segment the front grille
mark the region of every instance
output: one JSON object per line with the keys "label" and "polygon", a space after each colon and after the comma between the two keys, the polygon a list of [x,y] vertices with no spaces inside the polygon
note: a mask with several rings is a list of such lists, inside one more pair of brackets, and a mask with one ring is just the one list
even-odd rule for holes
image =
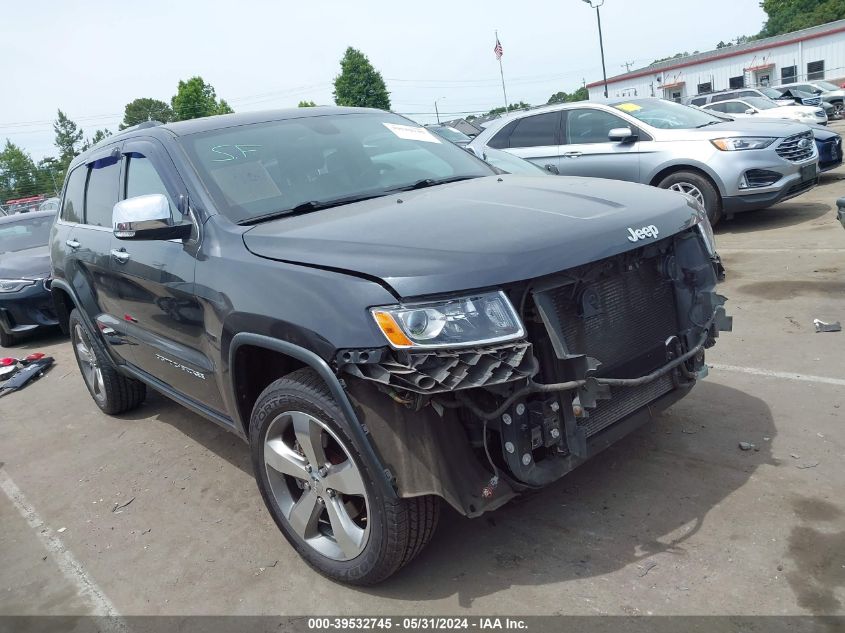
{"label": "front grille", "polygon": [[[592,283],[568,285],[549,291],[558,321],[561,325],[561,338],[569,355],[584,354],[601,362],[600,375],[611,373],[616,377],[626,377],[615,370],[625,368],[629,374],[647,373],[665,362],[664,346],[667,339],[678,332],[673,285],[659,273],[657,258],[640,261],[637,265],[628,269],[620,262]],[[585,301],[589,303],[589,311],[584,308]]]}
{"label": "front grille", "polygon": [[802,104],[806,106],[815,106],[820,105],[821,101],[821,97],[809,97],[811,98],[806,98],[802,100]]}
{"label": "front grille", "polygon": [[801,182],[791,186],[788,190],[787,193],[788,196],[796,195],[805,191],[812,189],[816,185],[817,179]]}
{"label": "front grille", "polygon": [[[809,158],[813,155],[814,139],[812,131],[808,131],[785,138],[776,148],[776,153],[781,157],[791,162],[801,162]],[[803,143],[805,138],[809,143]]]}

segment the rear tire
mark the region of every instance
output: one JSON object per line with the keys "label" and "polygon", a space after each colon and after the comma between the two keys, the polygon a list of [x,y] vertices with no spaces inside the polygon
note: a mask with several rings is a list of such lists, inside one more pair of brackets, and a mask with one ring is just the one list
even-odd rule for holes
{"label": "rear tire", "polygon": [[7,332],[0,326],[0,347],[11,347],[16,344],[17,340],[15,336]]}
{"label": "rear tire", "polygon": [[722,199],[715,185],[706,177],[699,173],[692,171],[678,171],[671,174],[658,183],[659,188],[675,190],[691,195],[702,203],[710,220],[711,225],[715,227],[722,218]]}
{"label": "rear tire", "polygon": [[103,412],[112,415],[123,413],[137,407],[144,401],[146,394],[146,384],[122,375],[117,370],[97,336],[92,334],[80,315],[78,310],[74,309],[70,314],[69,323],[71,341],[77,362],[89,392],[97,405]]}
{"label": "rear tire", "polygon": [[251,416],[250,439],[254,471],[260,492],[271,515],[282,533],[304,560],[319,573],[333,580],[356,585],[372,585],[389,577],[414,558],[431,539],[439,519],[440,499],[433,496],[404,499],[387,498],[375,482],[375,477],[383,476],[367,466],[355,441],[345,433],[340,423],[344,415],[315,370],[306,367],[271,383],[257,399]]}

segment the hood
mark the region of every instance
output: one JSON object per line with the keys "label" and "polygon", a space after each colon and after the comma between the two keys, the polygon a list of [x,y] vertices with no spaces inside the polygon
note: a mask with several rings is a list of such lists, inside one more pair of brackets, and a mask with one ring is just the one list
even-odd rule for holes
{"label": "hood", "polygon": [[49,246],[45,245],[19,251],[0,253],[0,278],[37,279],[49,277],[51,269]]}
{"label": "hood", "polygon": [[410,297],[495,286],[554,273],[642,246],[655,238],[644,236],[632,243],[630,230],[654,227],[660,240],[698,222],[698,215],[679,194],[643,185],[605,179],[503,175],[486,177],[383,197],[259,224],[243,234],[246,247],[256,255],[277,260],[339,270],[376,278],[393,288],[398,297]]}
{"label": "hood", "polygon": [[773,119],[757,120],[750,116],[746,118],[739,118],[701,128],[669,130],[648,127],[649,132],[654,131],[655,138],[660,141],[684,141],[707,140],[724,137],[741,136],[764,136],[782,138],[807,131],[807,127],[803,124],[781,119]]}

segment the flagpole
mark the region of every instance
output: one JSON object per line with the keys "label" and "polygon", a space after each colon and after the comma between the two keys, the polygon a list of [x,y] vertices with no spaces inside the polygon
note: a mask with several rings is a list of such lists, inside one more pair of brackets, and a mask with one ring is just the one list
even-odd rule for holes
{"label": "flagpole", "polygon": [[[509,104],[506,92],[505,83],[503,73],[502,63],[501,56],[499,56],[498,60],[500,68],[500,73],[502,84],[503,94],[505,106],[505,112],[509,112]],[[498,37],[497,30],[494,32],[497,44],[499,43]]]}

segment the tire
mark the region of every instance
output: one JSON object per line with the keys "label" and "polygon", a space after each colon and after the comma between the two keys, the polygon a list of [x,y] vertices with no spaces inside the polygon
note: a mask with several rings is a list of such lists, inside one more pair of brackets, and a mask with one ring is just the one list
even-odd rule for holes
{"label": "tire", "polygon": [[658,183],[658,188],[670,189],[692,195],[701,201],[704,206],[712,226],[716,226],[722,217],[722,199],[716,187],[706,176],[694,171],[678,171],[671,174]]}
{"label": "tire", "polygon": [[16,344],[17,338],[13,334],[7,333],[0,325],[0,347],[6,348],[11,347]]}
{"label": "tire", "polygon": [[124,376],[118,372],[99,339],[91,333],[78,311],[74,309],[70,314],[69,323],[71,341],[77,362],[88,390],[98,407],[107,414],[116,415],[138,407],[146,398],[146,385],[140,381]]}
{"label": "tire", "polygon": [[[269,511],[280,530],[301,557],[314,569],[330,579],[353,585],[371,585],[386,579],[412,560],[431,539],[439,519],[440,499],[433,496],[404,499],[386,498],[373,479],[381,474],[372,472],[361,456],[359,448],[338,423],[343,415],[323,381],[314,370],[305,367],[271,383],[257,399],[250,420],[250,439],[253,467],[260,492]],[[326,467],[321,469],[324,458]]]}

